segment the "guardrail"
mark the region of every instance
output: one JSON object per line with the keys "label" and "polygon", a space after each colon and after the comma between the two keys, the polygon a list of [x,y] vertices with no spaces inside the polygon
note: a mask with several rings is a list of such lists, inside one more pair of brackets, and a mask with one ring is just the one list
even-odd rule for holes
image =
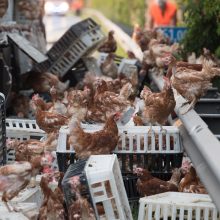
{"label": "guardrail", "polygon": [[[183,143],[185,150],[191,159],[201,180],[204,184],[213,200],[219,211],[220,209],[220,172],[219,161],[220,147],[220,143],[213,133],[210,130],[207,125],[194,110],[191,110],[187,113],[183,115],[180,112],[181,105],[186,101],[181,95],[175,95],[176,103],[175,111],[182,124],[179,128],[181,135],[183,138]],[[154,75],[156,74],[150,73],[150,77],[156,84],[161,91],[163,85],[163,79]]]}
{"label": "guardrail", "polygon": [[[220,165],[219,161],[220,149],[220,143],[214,135],[209,129],[207,125],[199,116],[194,110],[191,110],[187,113],[183,115],[180,112],[180,106],[186,101],[183,97],[179,95],[175,95],[176,102],[176,106],[175,111],[182,124],[180,127],[181,136],[183,137],[183,141],[184,147],[187,153],[191,159],[196,169],[201,180],[204,184],[215,204],[220,212]],[[110,29],[115,31],[115,35],[116,39],[121,46],[125,50],[129,50],[133,51],[135,55],[138,59],[142,60],[143,55],[138,45],[125,33],[116,25],[112,22],[107,19],[104,15],[97,11],[93,10],[89,10],[89,12],[100,19],[104,25]],[[163,86],[163,79],[154,75],[156,74],[151,73],[150,76],[155,83],[161,90]],[[171,119],[170,121],[172,124],[173,122]]]}

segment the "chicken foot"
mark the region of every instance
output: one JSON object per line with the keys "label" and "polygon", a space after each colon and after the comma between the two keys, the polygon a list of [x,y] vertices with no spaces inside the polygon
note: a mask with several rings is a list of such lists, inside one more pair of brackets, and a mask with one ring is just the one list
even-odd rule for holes
{"label": "chicken foot", "polygon": [[11,212],[15,209],[13,207],[12,210],[9,206],[8,202],[5,201],[4,203],[8,211],[9,212]]}
{"label": "chicken foot", "polygon": [[194,107],[197,102],[197,98],[194,98],[187,109],[186,110],[181,112],[182,115],[186,114],[187,112],[194,108]]}
{"label": "chicken foot", "polygon": [[181,107],[180,105],[181,108],[188,104],[190,104],[190,101],[185,101],[187,102],[182,103]]}
{"label": "chicken foot", "polygon": [[20,211],[15,208],[17,207],[13,207],[9,202],[10,201],[3,201],[9,213],[10,212],[16,212]]}
{"label": "chicken foot", "polygon": [[160,125],[160,132],[165,135],[167,134],[167,130],[162,127],[162,125]]}
{"label": "chicken foot", "polygon": [[28,187],[28,188],[32,188],[36,187],[37,183],[36,185],[36,177],[34,176],[32,177],[31,177]]}
{"label": "chicken foot", "polygon": [[150,123],[150,128],[148,132],[148,135],[151,134],[151,136],[155,134],[154,130],[152,128],[152,123]]}

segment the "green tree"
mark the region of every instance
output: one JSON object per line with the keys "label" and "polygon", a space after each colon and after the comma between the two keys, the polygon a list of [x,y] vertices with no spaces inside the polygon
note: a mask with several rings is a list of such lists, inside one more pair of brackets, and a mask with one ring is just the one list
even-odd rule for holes
{"label": "green tree", "polygon": [[186,52],[195,52],[199,55],[204,47],[208,48],[211,52],[215,53],[220,58],[220,0],[183,0],[181,4],[185,10],[184,15],[186,25],[188,29],[183,41],[184,48]]}

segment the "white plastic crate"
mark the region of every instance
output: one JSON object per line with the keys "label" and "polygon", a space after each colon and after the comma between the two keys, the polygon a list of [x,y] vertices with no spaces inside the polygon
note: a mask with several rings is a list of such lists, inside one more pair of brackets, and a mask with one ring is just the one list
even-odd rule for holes
{"label": "white plastic crate", "polygon": [[[15,139],[23,141],[23,140],[36,139],[41,139],[42,137],[46,137],[46,133],[42,130],[39,127],[36,122],[36,120],[22,119],[15,119],[7,118],[6,121],[6,137],[11,139]],[[9,163],[14,162],[15,158],[15,151],[13,150],[11,150],[7,152],[7,163]]]}
{"label": "white plastic crate", "polygon": [[132,72],[133,71],[137,71],[137,66],[136,68],[135,63],[138,61],[135,59],[129,59],[123,58],[120,64],[118,69],[118,73],[123,73],[125,76],[130,77],[130,76]]}
{"label": "white plastic crate", "polygon": [[155,131],[152,133],[148,133],[150,128],[150,126],[135,126],[127,128],[123,127],[119,128],[120,140],[121,144],[120,145],[119,143],[114,152],[119,153],[127,153],[131,152],[146,153],[179,153],[183,151],[180,136],[179,129],[173,126],[164,126],[163,128],[167,131],[165,135],[161,131],[159,126],[155,126],[151,128]]}
{"label": "white plastic crate", "polygon": [[[153,126],[154,133],[148,133],[150,126],[136,126],[132,127],[118,126],[120,138],[120,140],[114,151],[116,153],[179,153],[183,152],[180,136],[179,129],[173,126],[164,126],[163,128],[167,130],[166,136],[162,133],[159,126]],[[60,128],[58,140],[57,152],[74,152],[74,146],[67,146],[69,131],[68,126],[64,126]],[[87,132],[91,132],[98,131],[104,127],[101,125],[92,125],[82,124],[82,128]]]}
{"label": "white plastic crate", "polygon": [[[109,54],[110,53],[106,53],[102,52],[100,53],[99,54],[99,55],[97,59],[97,63],[99,67],[100,67],[103,62],[104,62],[106,58]],[[114,59],[114,62],[119,66],[123,59],[126,59],[116,55]]]}
{"label": "white plastic crate", "polygon": [[2,202],[0,202],[0,220],[24,220],[33,219],[37,219],[38,213],[38,208],[36,204],[34,203],[18,203],[10,205],[10,207],[12,207],[16,209],[16,212],[9,212],[6,207],[4,203]]}
{"label": "white plastic crate", "polygon": [[[42,203],[43,199],[42,193],[39,187],[34,187],[36,188],[26,188],[20,192],[19,193],[16,197],[14,197],[11,201],[12,204],[19,203],[35,203],[39,209]],[[1,192],[0,194],[0,199],[1,197]]]}
{"label": "white plastic crate", "polygon": [[[124,186],[119,166],[118,160],[116,155],[92,155],[87,162],[84,170],[86,175],[87,180],[96,214],[100,219],[117,220],[132,220],[131,212],[128,200]],[[98,216],[97,205],[102,205],[104,209],[105,213],[103,216]]]}
{"label": "white plastic crate", "polygon": [[108,55],[108,53],[99,53],[99,55],[97,61],[98,66],[100,67],[101,65],[105,60]]}
{"label": "white plastic crate", "polygon": [[7,138],[23,140],[27,140],[31,138],[32,137],[39,139],[46,136],[46,133],[42,130],[39,127],[36,122],[36,120],[22,119],[15,119],[7,118],[6,121],[6,134]]}
{"label": "white plastic crate", "polygon": [[0,220],[29,220],[28,218],[21,213],[15,212],[8,212],[4,211],[2,212],[1,212],[0,216]]}
{"label": "white plastic crate", "polygon": [[202,194],[181,193],[175,192],[170,192],[164,193],[147,197],[141,198],[139,202],[140,203],[139,210],[138,220],[159,220],[161,219],[166,220],[170,219],[171,220],[218,220],[220,219],[219,214],[216,208],[211,199],[208,195]]}

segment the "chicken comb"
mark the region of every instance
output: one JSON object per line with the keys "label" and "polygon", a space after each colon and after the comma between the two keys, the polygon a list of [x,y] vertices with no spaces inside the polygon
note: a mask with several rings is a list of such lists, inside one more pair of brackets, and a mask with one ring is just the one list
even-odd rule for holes
{"label": "chicken comb", "polygon": [[121,112],[117,112],[113,115],[117,116],[121,116]]}
{"label": "chicken comb", "polygon": [[133,169],[133,173],[135,173],[142,172],[144,169],[140,167],[136,167]]}
{"label": "chicken comb", "polygon": [[32,100],[34,100],[34,101],[39,99],[40,98],[39,94],[36,94],[32,96]]}
{"label": "chicken comb", "polygon": [[163,76],[163,80],[168,81],[169,81],[169,78],[165,76]]}
{"label": "chicken comb", "polygon": [[170,56],[174,55],[173,54],[169,52],[164,52],[162,56],[164,58]]}
{"label": "chicken comb", "polygon": [[171,84],[169,78],[165,76],[163,76],[163,80],[165,81],[166,85],[171,86]]}
{"label": "chicken comb", "polygon": [[76,186],[77,185],[80,183],[80,176],[76,175],[78,176],[74,176],[69,179],[69,183]]}

